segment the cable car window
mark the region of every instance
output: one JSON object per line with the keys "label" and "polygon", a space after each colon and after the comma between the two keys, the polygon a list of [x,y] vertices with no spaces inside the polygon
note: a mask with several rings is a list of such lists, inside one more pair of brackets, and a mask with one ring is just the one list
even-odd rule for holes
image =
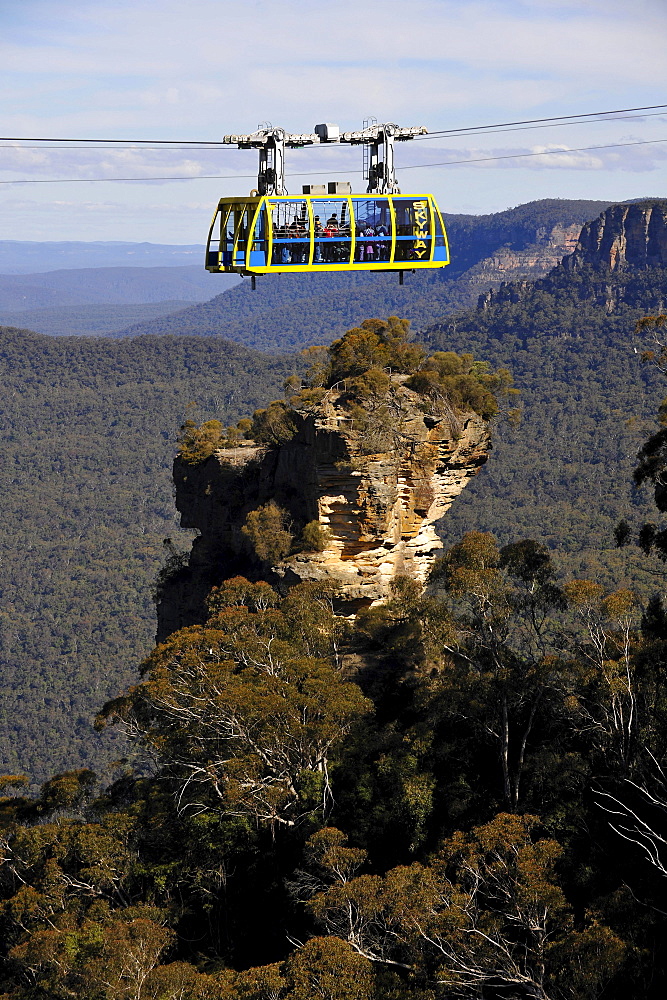
{"label": "cable car window", "polygon": [[221,257],[221,262],[223,266],[231,266],[233,262],[234,228],[235,223],[233,209],[233,205],[225,205],[220,208],[218,217],[219,229],[219,249]]}
{"label": "cable car window", "polygon": [[270,202],[271,219],[273,239],[272,264],[283,266],[308,264],[310,249],[310,223],[306,201],[301,200],[284,201]]}
{"label": "cable car window", "polygon": [[235,226],[233,209],[233,205],[225,205],[221,211],[220,216],[220,242],[222,251],[231,253],[233,249],[234,235],[234,226]]}
{"label": "cable car window", "polygon": [[396,243],[394,261],[429,261],[431,257],[432,242],[430,232],[430,206],[427,198],[419,199],[395,198],[393,203],[396,217]]}
{"label": "cable car window", "polygon": [[228,213],[228,207],[218,207],[213,221],[211,227],[209,240],[207,248],[207,267],[217,267],[225,264],[224,258],[219,256],[224,249],[223,241],[224,233],[224,222]]}
{"label": "cable car window", "polygon": [[434,260],[439,261],[448,261],[449,257],[447,244],[442,223],[438,211],[434,211],[435,246],[434,247]]}
{"label": "cable car window", "polygon": [[391,222],[391,215],[388,198],[354,198],[353,203],[356,242],[355,249],[355,261],[366,263],[385,262],[390,260],[392,235]]}
{"label": "cable car window", "polygon": [[251,209],[241,204],[233,205],[233,214],[230,213],[227,229],[227,248],[233,252],[233,264],[244,266],[245,262],[248,239],[248,234],[252,216]]}
{"label": "cable car window", "polygon": [[267,224],[268,220],[266,206],[262,206],[255,223],[250,255],[250,266],[265,266],[267,262],[267,253],[268,249]]}
{"label": "cable car window", "polygon": [[351,227],[347,200],[339,198],[337,199],[312,199],[314,235],[314,247],[313,264],[349,263],[351,252]]}

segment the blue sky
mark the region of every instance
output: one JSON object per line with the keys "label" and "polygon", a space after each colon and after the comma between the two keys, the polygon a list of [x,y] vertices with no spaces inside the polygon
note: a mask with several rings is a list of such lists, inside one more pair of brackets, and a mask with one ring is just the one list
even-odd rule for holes
{"label": "blue sky", "polygon": [[[5,137],[108,138],[170,140],[217,140],[226,132],[248,132],[266,119],[294,131],[310,131],[317,122],[330,121],[352,130],[368,117],[441,129],[667,103],[667,2],[663,0],[471,0],[153,0],[0,0],[0,133]],[[234,150],[43,148],[38,143],[0,143],[0,181],[74,179],[77,183],[0,184],[0,239],[57,240],[144,240],[177,243],[202,242],[217,197],[249,191],[256,170],[256,154]],[[488,213],[542,197],[621,199],[667,193],[667,142],[667,113],[647,117],[406,143],[397,148],[401,189],[434,192],[445,212]],[[321,182],[332,171],[347,171],[355,189],[360,187],[358,148],[331,147],[290,153],[287,167]],[[411,170],[417,165],[539,152],[545,155]],[[154,177],[191,177],[188,181],[149,181]],[[615,148],[576,152],[583,147],[621,144]],[[294,177],[289,186],[296,192],[307,178]],[[134,184],[116,179],[127,177],[147,178]],[[226,174],[223,180],[202,179],[209,174]]]}

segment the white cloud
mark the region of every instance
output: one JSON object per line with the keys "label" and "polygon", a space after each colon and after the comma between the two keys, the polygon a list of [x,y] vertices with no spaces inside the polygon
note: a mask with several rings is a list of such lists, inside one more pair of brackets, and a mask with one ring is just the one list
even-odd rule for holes
{"label": "white cloud", "polygon": [[[594,5],[504,2],[416,0],[387,4],[387,0],[337,0],[334,19],[330,2],[295,0],[223,3],[205,0],[121,3],[84,5],[60,3],[62,28],[43,37],[37,17],[29,44],[6,41],[0,50],[14,89],[25,73],[51,77],[65,105],[69,87],[74,108],[83,79],[93,86],[84,102],[92,125],[92,108],[110,88],[132,127],[145,119],[145,110],[157,114],[160,127],[192,125],[251,128],[260,117],[283,115],[289,128],[304,128],[320,108],[335,108],[351,124],[376,105],[385,116],[397,111],[422,118],[446,109],[509,105],[528,108],[561,95],[571,101],[604,85],[609,98],[628,84],[637,86],[665,83],[664,37],[650,18],[638,19],[634,10],[601,11]],[[54,11],[54,3],[42,2],[42,8]],[[61,108],[64,124],[72,111]]]}
{"label": "white cloud", "polygon": [[0,172],[7,180],[23,178],[49,178],[112,179],[116,178],[195,177],[208,175],[240,173],[231,150],[198,150],[192,153],[179,148],[144,147],[118,148],[101,146],[65,147],[47,147],[37,148],[14,142],[0,145]]}

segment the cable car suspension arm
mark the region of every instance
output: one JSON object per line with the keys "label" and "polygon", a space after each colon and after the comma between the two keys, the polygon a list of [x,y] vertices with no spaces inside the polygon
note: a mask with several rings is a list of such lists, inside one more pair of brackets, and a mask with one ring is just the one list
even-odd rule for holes
{"label": "cable car suspension arm", "polygon": [[421,126],[403,127],[390,123],[372,125],[362,130],[341,133],[337,125],[329,124],[316,125],[313,133],[303,134],[292,134],[279,127],[268,125],[251,134],[241,135],[224,135],[223,144],[237,145],[240,149],[257,149],[259,153],[259,164],[257,190],[260,195],[286,195],[285,174],[285,148],[301,148],[308,145],[340,143],[369,146],[370,150],[367,193],[384,194],[400,193],[395,173],[394,141],[406,141],[427,133],[427,129]]}

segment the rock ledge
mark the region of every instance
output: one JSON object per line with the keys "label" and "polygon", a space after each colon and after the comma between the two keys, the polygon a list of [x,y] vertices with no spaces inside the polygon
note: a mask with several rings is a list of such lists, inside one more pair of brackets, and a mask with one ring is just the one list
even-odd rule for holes
{"label": "rock ledge", "polygon": [[[204,599],[211,587],[237,572],[253,579],[267,579],[282,590],[301,581],[328,581],[341,586],[341,613],[349,614],[387,599],[392,579],[404,573],[423,584],[442,545],[433,527],[487,459],[490,446],[488,422],[474,412],[425,412],[424,398],[404,385],[405,377],[394,375],[382,406],[365,408],[366,422],[361,428],[344,383],[334,387],[316,407],[292,411],[297,433],[286,443],[269,447],[245,441],[243,447],[220,450],[198,466],[175,460],[176,503],[183,528],[197,528],[201,533],[194,543],[185,580],[175,579],[165,591],[159,609],[159,639],[185,625],[204,620]],[[241,529],[249,512],[272,500],[286,511],[296,537],[306,523],[317,519],[330,535],[324,552],[298,552],[271,567],[257,561]]]}

